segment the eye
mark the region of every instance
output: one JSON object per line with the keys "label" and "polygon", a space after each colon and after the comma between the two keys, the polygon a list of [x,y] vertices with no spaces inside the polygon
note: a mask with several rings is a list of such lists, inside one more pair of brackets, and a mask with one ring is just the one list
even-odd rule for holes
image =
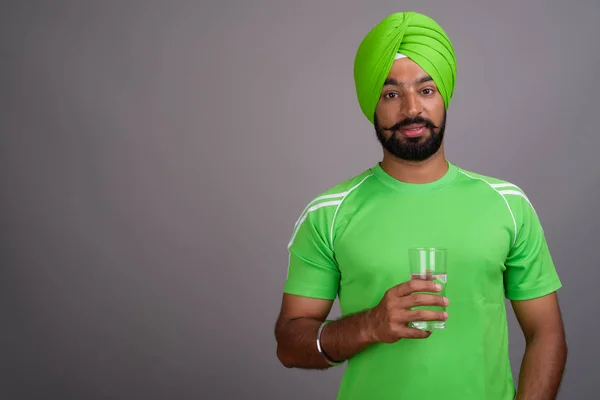
{"label": "eye", "polygon": [[422,90],[423,94],[428,95],[430,95],[434,93],[433,89],[427,88]]}
{"label": "eye", "polygon": [[395,92],[389,92],[385,94],[384,97],[388,99],[392,99],[397,97],[399,95]]}

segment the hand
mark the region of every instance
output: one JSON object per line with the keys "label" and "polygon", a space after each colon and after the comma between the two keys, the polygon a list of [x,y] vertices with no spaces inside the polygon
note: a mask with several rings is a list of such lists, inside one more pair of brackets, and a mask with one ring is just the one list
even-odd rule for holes
{"label": "hand", "polygon": [[376,342],[393,343],[403,338],[426,338],[430,336],[431,332],[409,327],[407,323],[415,321],[444,321],[448,318],[447,313],[441,311],[421,310],[409,310],[414,307],[425,306],[440,306],[444,307],[448,305],[448,299],[436,294],[422,294],[413,292],[437,292],[441,291],[441,286],[430,280],[412,280],[391,288],[386,292],[379,304],[367,313],[368,328],[366,333]]}

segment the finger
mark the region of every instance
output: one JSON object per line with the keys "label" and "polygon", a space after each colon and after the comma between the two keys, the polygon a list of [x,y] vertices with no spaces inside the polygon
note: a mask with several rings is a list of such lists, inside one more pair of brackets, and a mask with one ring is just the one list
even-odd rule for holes
{"label": "finger", "polygon": [[417,292],[438,292],[442,290],[441,285],[427,280],[416,279],[405,282],[395,287],[395,291],[396,295],[401,296],[405,296],[412,293]]}
{"label": "finger", "polygon": [[430,331],[425,331],[417,328],[407,327],[403,333],[405,338],[418,339],[424,339],[429,337],[433,333]]}
{"label": "finger", "polygon": [[449,300],[445,297],[438,294],[427,294],[413,293],[403,297],[400,302],[402,308],[409,308],[423,306],[436,306],[445,307],[449,305]]}
{"label": "finger", "polygon": [[406,313],[407,322],[422,321],[444,321],[448,319],[448,314],[444,311],[420,310],[411,310]]}

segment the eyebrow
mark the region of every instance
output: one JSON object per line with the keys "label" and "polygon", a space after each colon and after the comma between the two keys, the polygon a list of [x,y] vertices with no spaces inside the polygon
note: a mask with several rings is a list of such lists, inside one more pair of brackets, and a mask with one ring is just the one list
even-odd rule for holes
{"label": "eyebrow", "polygon": [[[387,78],[384,83],[384,86],[390,86],[390,85],[402,87],[406,84],[405,83],[401,81],[399,81],[393,78]],[[432,77],[428,75],[426,75],[421,77],[415,81],[415,84],[418,85],[431,81],[433,81]]]}

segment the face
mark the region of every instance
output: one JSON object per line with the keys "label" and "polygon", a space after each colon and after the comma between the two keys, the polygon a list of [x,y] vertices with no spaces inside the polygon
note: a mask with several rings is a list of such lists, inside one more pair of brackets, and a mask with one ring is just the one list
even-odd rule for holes
{"label": "face", "polygon": [[409,161],[423,161],[437,153],[442,144],[445,130],[446,112],[443,100],[432,78],[420,67],[413,61],[408,58],[403,58],[395,61],[384,85],[375,113],[375,128],[377,136],[384,149],[397,158]]}

